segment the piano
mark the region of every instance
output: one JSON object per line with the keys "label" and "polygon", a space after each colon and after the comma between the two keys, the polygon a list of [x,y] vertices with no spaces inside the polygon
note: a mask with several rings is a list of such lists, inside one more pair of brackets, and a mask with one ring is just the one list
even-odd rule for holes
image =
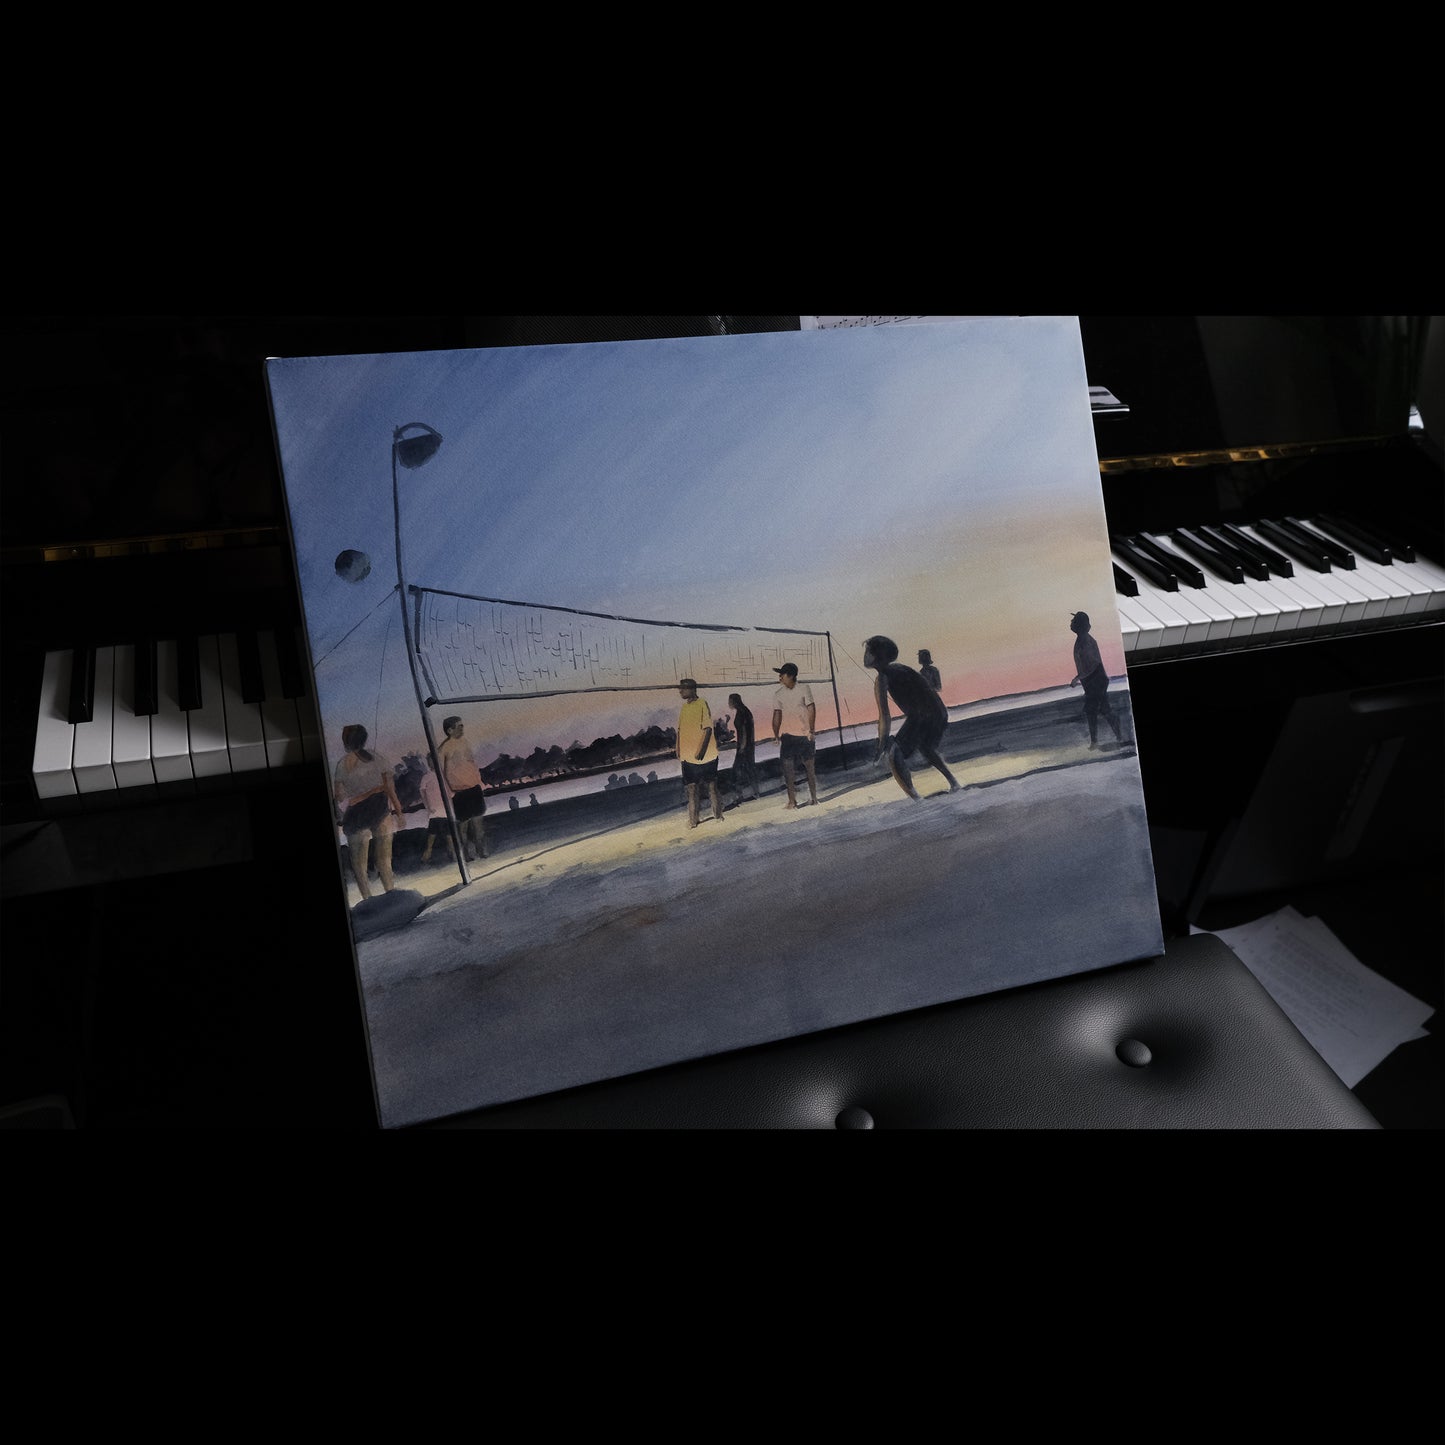
{"label": "piano", "polygon": [[[265,1033],[279,1061],[260,1113],[374,1125],[351,960],[324,951],[344,924],[325,755],[317,729],[261,370],[266,355],[418,350],[797,328],[792,317],[156,318],[37,320],[7,340],[3,562],[5,701],[0,797],[4,849],[11,990],[49,1021],[50,1051],[9,1043],[0,1096],[42,1092],[62,1060],[73,1101],[102,1126],[257,1114],[257,1082],[243,1101],[218,1080]],[[1438,872],[1441,858],[1438,738],[1445,611],[1441,446],[1414,412],[1429,339],[1438,350],[1445,322],[1426,318],[1083,317],[1088,378],[1118,400],[1093,417],[1133,714],[1167,933],[1236,922],[1241,852],[1265,800],[1279,798],[1280,751],[1307,735],[1323,792],[1359,790],[1357,756],[1388,743],[1393,766],[1348,857],[1324,858],[1303,822],[1268,859],[1280,887],[1379,886],[1381,876]],[[207,1080],[201,1098],[156,1097],[116,1038],[138,1028],[153,1050],[196,1029],[190,1007],[202,1008],[217,1063],[177,1063],[178,1075]],[[125,949],[133,1001],[110,979],[98,1005],[96,949]],[[276,1042],[278,996],[291,1000],[290,1052]],[[64,879],[46,880],[42,845],[68,860]],[[214,997],[196,1002],[198,957]],[[50,994],[52,971],[69,979],[62,1003]],[[237,841],[224,859],[211,846],[220,831]]]}

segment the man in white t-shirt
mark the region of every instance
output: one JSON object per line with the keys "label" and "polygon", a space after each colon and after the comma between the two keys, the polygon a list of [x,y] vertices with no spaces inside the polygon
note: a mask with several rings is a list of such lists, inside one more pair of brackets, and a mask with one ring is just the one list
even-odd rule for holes
{"label": "man in white t-shirt", "polygon": [[818,800],[815,773],[815,725],[816,709],[810,684],[798,683],[798,667],[792,663],[774,669],[780,684],[775,693],[772,720],[773,737],[780,742],[779,756],[788,799],[786,809],[795,809],[798,805],[796,795],[796,765],[801,761],[805,769],[811,802],[816,805]]}

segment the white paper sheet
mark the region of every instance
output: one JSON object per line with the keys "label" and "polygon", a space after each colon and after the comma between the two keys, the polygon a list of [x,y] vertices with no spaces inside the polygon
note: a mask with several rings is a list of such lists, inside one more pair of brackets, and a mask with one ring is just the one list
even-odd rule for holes
{"label": "white paper sheet", "polygon": [[1306,917],[1288,907],[1232,929],[1215,930],[1270,994],[1315,1049],[1348,1086],[1352,1088],[1401,1043],[1427,1036],[1423,1024],[1435,1010],[1362,964],[1318,918]]}

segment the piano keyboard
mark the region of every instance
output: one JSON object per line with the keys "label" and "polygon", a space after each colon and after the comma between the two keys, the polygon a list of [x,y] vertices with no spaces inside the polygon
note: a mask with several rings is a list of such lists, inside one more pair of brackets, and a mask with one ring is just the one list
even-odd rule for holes
{"label": "piano keyboard", "polygon": [[40,799],[107,793],[266,772],[323,756],[299,631],[285,629],[46,652],[34,743],[32,777]]}
{"label": "piano keyboard", "polygon": [[1329,515],[1174,528],[1170,532],[1111,534],[1117,603],[1126,657],[1140,661],[1274,644],[1445,618],[1445,569],[1404,543],[1358,523]]}

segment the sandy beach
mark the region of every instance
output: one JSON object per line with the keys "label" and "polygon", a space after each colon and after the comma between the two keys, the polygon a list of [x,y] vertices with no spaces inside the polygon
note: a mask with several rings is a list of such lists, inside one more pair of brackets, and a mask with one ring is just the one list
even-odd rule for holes
{"label": "sandy beach", "polygon": [[452,892],[457,875],[447,867],[399,878],[400,888],[437,891],[408,925],[359,942],[357,950],[383,1124],[403,1125],[710,1054],[1150,955],[1162,945],[1133,747],[1091,749],[1050,721],[1030,748],[988,749],[949,762],[963,789],[952,794],[933,769],[914,771],[921,801],[907,799],[887,772],[871,766],[820,776],[820,802],[788,811],[781,791],[768,792],[690,830],[681,807],[587,835],[504,851],[480,864],[474,884]]}

